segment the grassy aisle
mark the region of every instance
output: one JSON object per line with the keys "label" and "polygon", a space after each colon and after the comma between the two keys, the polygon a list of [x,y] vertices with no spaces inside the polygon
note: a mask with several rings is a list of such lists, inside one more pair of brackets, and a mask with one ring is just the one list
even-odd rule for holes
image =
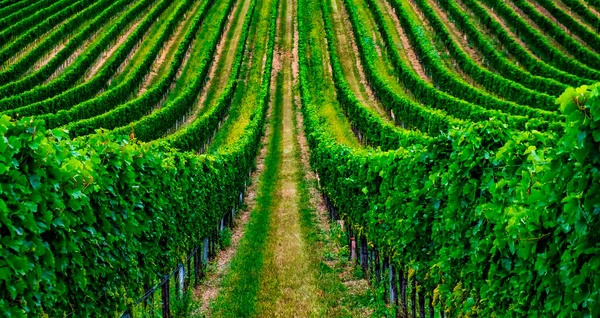
{"label": "grassy aisle", "polygon": [[257,317],[304,317],[319,316],[322,311],[318,296],[318,288],[314,271],[309,265],[309,259],[306,243],[302,234],[300,222],[300,200],[298,188],[300,167],[297,143],[297,130],[294,123],[294,114],[293,107],[294,97],[292,71],[293,41],[293,17],[294,8],[291,1],[280,1],[278,25],[278,45],[274,65],[280,69],[273,69],[276,80],[273,108],[274,117],[277,121],[273,131],[275,137],[273,141],[279,143],[278,151],[275,155],[280,169],[275,179],[276,187],[272,197],[270,231],[267,246],[267,258],[261,274],[258,298]]}
{"label": "grassy aisle", "polygon": [[[331,247],[332,238],[323,218],[317,216],[327,213],[319,209],[319,197],[314,176],[309,172],[307,161],[308,149],[300,127],[297,105],[298,101],[297,80],[294,72],[297,68],[296,57],[295,2],[291,0],[279,0],[276,46],[271,82],[271,114],[268,125],[267,148],[264,164],[265,170],[259,180],[255,206],[250,213],[250,219],[215,300],[210,307],[209,317],[350,317],[369,316],[373,311],[369,309],[371,296],[366,281],[352,277],[353,266],[337,258],[347,255]],[[347,289],[345,282],[355,285]]]}

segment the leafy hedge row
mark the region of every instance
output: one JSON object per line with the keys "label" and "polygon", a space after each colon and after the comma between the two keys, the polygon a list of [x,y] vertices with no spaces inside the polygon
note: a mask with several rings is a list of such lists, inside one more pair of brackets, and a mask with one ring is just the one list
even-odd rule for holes
{"label": "leafy hedge row", "polygon": [[[11,4],[9,4],[0,7],[0,16],[5,18],[1,19],[5,19],[9,17],[13,14],[17,14],[29,6],[37,2],[37,0],[25,0],[23,1],[19,1],[15,3]],[[4,25],[1,29],[5,28],[7,26],[5,25]]]}
{"label": "leafy hedge row", "polygon": [[22,0],[0,0],[0,8],[5,8],[18,2]]}
{"label": "leafy hedge row", "polygon": [[48,54],[50,50],[62,42],[68,42],[68,37],[81,25],[92,19],[104,10],[111,6],[113,1],[103,0],[94,3],[80,12],[69,18],[56,30],[52,32],[49,36],[45,37],[31,50],[11,64],[4,70],[0,72],[0,84],[6,84],[18,78],[22,74],[28,71],[39,59]]}
{"label": "leafy hedge row", "polygon": [[201,57],[201,62],[197,69],[197,75],[191,84],[186,85],[172,101],[167,103],[160,108],[147,115],[136,121],[131,121],[125,125],[114,129],[112,133],[121,134],[129,133],[134,128],[136,138],[147,142],[161,138],[172,128],[176,125],[175,123],[188,113],[193,107],[199,92],[204,88],[208,78],[208,73],[219,41],[226,27],[227,21],[227,17],[230,13],[233,7],[233,0],[228,0],[227,5],[227,10],[221,15],[219,20],[212,22],[211,27],[217,30],[212,36],[206,45],[209,49],[208,53]]}
{"label": "leafy hedge row", "polygon": [[443,0],[437,0],[441,7],[446,10],[447,14],[461,31],[468,35],[470,41],[469,44],[473,43],[485,58],[483,63],[489,65],[503,76],[521,84],[526,87],[550,95],[555,94],[560,91],[564,91],[568,86],[559,82],[553,78],[546,78],[532,74],[507,61],[505,57],[501,55],[485,36],[483,36],[478,27],[472,23],[467,15],[453,1]]}
{"label": "leafy hedge row", "polygon": [[574,11],[578,15],[585,21],[591,25],[593,31],[600,32],[600,17],[597,16],[588,9],[588,6],[592,4],[591,0],[587,5],[577,0],[562,0],[569,8],[569,9]]}
{"label": "leafy hedge row", "polygon": [[1,174],[11,186],[11,191],[2,191],[0,226],[9,233],[1,240],[0,261],[0,305],[11,316],[61,316],[73,313],[84,316],[113,316],[121,312],[129,302],[133,301],[145,285],[151,285],[166,269],[176,267],[190,250],[217,225],[220,218],[234,207],[252,169],[261,143],[269,97],[269,87],[275,37],[276,5],[274,5],[270,21],[267,62],[261,86],[261,102],[254,111],[251,121],[240,140],[215,156],[199,156],[175,151],[164,143],[139,145],[108,134],[99,133],[82,140],[68,140],[64,131],[57,129],[46,133],[42,123],[26,119],[12,123],[7,116],[0,118],[4,143]]}
{"label": "leafy hedge row", "polygon": [[0,83],[6,83],[0,87],[0,99],[15,95],[31,89],[42,84],[44,80],[48,79],[77,49],[105,24],[125,9],[129,1],[125,0],[121,0],[115,2],[101,13],[96,16],[91,23],[68,41],[65,45],[62,50],[58,51],[46,64],[30,74],[20,77],[18,76],[23,74],[29,70],[29,66],[43,56],[44,49],[38,49],[38,46],[43,47],[47,41],[41,43],[16,62],[0,73]]}
{"label": "leafy hedge row", "polygon": [[200,145],[201,147],[208,143],[215,131],[219,128],[219,124],[227,114],[236,90],[237,84],[240,79],[240,73],[242,66],[243,59],[245,55],[248,36],[250,32],[250,26],[253,20],[254,12],[256,5],[256,0],[252,0],[244,21],[241,33],[229,78],[225,86],[211,105],[205,105],[206,109],[200,116],[186,126],[167,136],[163,139],[176,149],[186,149],[191,151],[200,149],[195,147]]}
{"label": "leafy hedge row", "polygon": [[[598,32],[598,28],[592,31],[587,27],[581,24],[570,15],[565,12],[551,1],[545,0],[537,0],[536,2],[540,4],[544,8],[559,22],[566,28],[569,30],[569,34],[572,32],[588,45],[588,46],[597,50],[600,46],[600,38],[597,33],[593,32]],[[600,19],[596,18],[596,22]],[[595,52],[590,50],[593,54]]]}
{"label": "leafy hedge row", "polygon": [[3,183],[0,204],[0,227],[4,233],[0,245],[0,307],[5,315],[14,317],[39,316],[61,317],[73,313],[78,316],[114,317],[139,296],[144,286],[151,285],[169,269],[177,266],[191,249],[216,226],[220,218],[234,206],[251,162],[235,164],[225,159],[176,152],[163,145],[155,146],[131,144],[122,138],[115,138],[107,134],[94,135],[84,141],[68,140],[64,131],[55,130],[46,134],[42,122],[26,119],[14,124],[5,116],[0,119],[3,138],[1,162]]}
{"label": "leafy hedge row", "polygon": [[[139,26],[115,52],[102,67],[98,73],[88,81],[80,85],[62,92],[55,96],[47,99],[4,112],[4,114],[11,116],[28,116],[53,112],[63,109],[67,109],[87,100],[95,96],[108,86],[111,79],[117,73],[119,68],[126,60],[136,45],[143,40],[147,32],[155,21],[170,4],[166,1],[152,9],[144,20]],[[138,68],[135,80],[139,81],[143,80],[145,73],[141,75],[142,71],[150,69],[151,63],[146,60],[144,68]],[[172,30],[177,23],[173,22],[170,29]],[[153,52],[158,55],[159,47]],[[125,87],[121,87],[120,91],[126,91]],[[118,94],[121,99],[124,95]],[[106,94],[110,94],[109,90]]]}
{"label": "leafy hedge row", "polygon": [[442,307],[450,316],[466,315],[487,316],[522,315],[535,316],[600,315],[600,253],[597,232],[600,228],[599,206],[600,174],[596,167],[600,164],[600,85],[568,91],[560,99],[561,109],[567,118],[567,130],[558,143],[544,134],[502,129],[503,124],[493,120],[465,125],[439,137],[432,143],[418,144],[391,152],[366,151],[348,148],[337,143],[317,115],[309,87],[311,70],[306,57],[309,30],[304,19],[310,21],[308,0],[298,2],[300,34],[300,83],[306,133],[311,151],[311,165],[317,171],[322,189],[350,223],[388,258],[407,272],[412,272],[420,284],[420,288],[436,299],[434,305]]}
{"label": "leafy hedge row", "polygon": [[[415,50],[420,57],[426,70],[431,73],[431,77],[438,88],[466,101],[479,105],[485,108],[499,110],[507,114],[519,115],[551,121],[558,121],[558,115],[546,111],[553,109],[551,96],[532,94],[531,90],[525,88],[521,85],[507,80],[479,66],[456,44],[443,24],[437,17],[435,12],[422,1],[415,1],[421,6],[426,17],[444,43],[463,71],[484,87],[498,94],[502,99],[481,91],[461,79],[444,66],[436,49],[426,35],[424,29],[415,23],[414,18],[410,17],[398,0],[389,1],[413,45]],[[528,106],[523,106],[509,101],[518,101]]]}
{"label": "leafy hedge row", "polygon": [[332,68],[333,81],[336,89],[338,102],[348,119],[351,125],[360,131],[363,137],[362,141],[367,144],[386,150],[398,149],[399,147],[421,142],[430,138],[426,135],[417,131],[407,130],[397,127],[389,121],[382,119],[380,115],[374,111],[369,109],[357,99],[345,78],[335,47],[335,39],[329,6],[322,0],[321,5],[330,63]]}
{"label": "leafy hedge row", "polygon": [[1,9],[0,10],[0,30],[3,30],[20,21],[26,19],[31,15],[53,3],[53,1],[49,0],[43,0],[39,1],[33,0],[25,0],[6,7]]}
{"label": "leafy hedge row", "polygon": [[[590,50],[574,39],[552,21],[527,2],[523,0],[515,0],[514,4],[536,24],[550,37],[554,39],[577,59],[582,63],[597,70],[600,69],[600,57],[597,53]],[[600,47],[600,40],[596,35],[587,33],[588,37],[584,34],[579,34],[577,26],[581,26],[577,22],[572,21],[565,26],[580,36],[592,47]]]}
{"label": "leafy hedge row", "polygon": [[[12,48],[15,42],[21,42],[21,39],[26,40],[25,44],[31,42],[40,35],[49,30],[54,26],[73,14],[84,8],[92,2],[81,0],[61,0],[51,5],[40,10],[34,14],[23,19],[19,16],[8,18],[9,27],[0,32],[0,43],[11,43],[11,45],[5,48],[0,51],[0,60],[4,60],[11,55],[8,52],[16,53],[18,51]],[[35,37],[29,34],[31,30],[36,30]],[[40,21],[48,21],[48,23],[40,24]],[[25,47],[24,45],[17,47],[19,48]],[[26,34],[21,34],[26,31]]]}
{"label": "leafy hedge row", "polygon": [[[528,88],[513,80],[505,78],[477,64],[454,40],[447,28],[429,4],[423,0],[415,1],[435,31],[436,36],[438,36],[463,71],[473,79],[483,86],[488,92],[492,92],[504,100],[512,101],[521,105],[553,112],[557,110],[554,101],[555,98],[534,88]],[[513,103],[509,104],[505,102],[500,106],[515,108],[521,112],[528,111],[527,109],[518,108]],[[544,117],[547,115],[544,111],[537,114],[534,110],[530,116],[535,116]],[[409,20],[412,30],[416,30],[414,20]],[[488,98],[486,99],[496,103],[497,98]],[[416,33],[409,33],[414,36]],[[482,99],[483,103],[487,102]]]}
{"label": "leafy hedge row", "polygon": [[565,55],[555,47],[539,32],[524,22],[520,15],[516,14],[513,9],[500,0],[482,0],[486,3],[498,13],[515,31],[518,36],[534,50],[534,53],[547,63],[564,70],[570,73],[584,78],[590,80],[596,80],[600,79],[600,71],[591,68],[576,59],[570,58]]}
{"label": "leafy hedge row", "polygon": [[[489,120],[491,118],[496,118],[506,122],[509,128],[521,130],[536,129],[553,131],[562,129],[562,123],[549,122],[534,118],[528,118],[524,116],[509,115],[497,110],[489,110],[477,105],[466,102],[437,89],[422,79],[409,67],[405,63],[390,43],[393,43],[389,31],[383,20],[383,12],[375,5],[371,5],[375,20],[381,31],[386,47],[395,69],[396,77],[407,86],[414,95],[424,104],[437,109],[447,111],[450,115],[460,119],[476,122]],[[345,6],[349,14],[351,23],[355,31],[356,42],[368,76],[372,76],[371,65],[367,59],[368,55],[377,56],[372,42],[367,40],[368,36],[354,5],[350,0],[344,0]],[[419,129],[433,136],[439,134],[439,130],[433,133],[427,130]],[[376,90],[378,85],[373,85]]]}
{"label": "leafy hedge row", "polygon": [[[360,40],[356,39],[359,55],[369,84],[373,89],[381,103],[388,109],[392,110],[394,114],[420,131],[432,136],[435,136],[447,131],[453,126],[462,125],[463,121],[448,114],[443,110],[428,107],[414,102],[394,91],[389,81],[381,77],[377,72],[373,61],[380,58],[369,43],[364,43]],[[409,78],[419,82],[419,78],[414,76],[408,68],[402,69],[405,73],[403,77],[396,77],[406,80]],[[428,85],[424,82],[423,85]]]}
{"label": "leafy hedge row", "polygon": [[[140,15],[145,12],[152,3],[158,1],[158,3],[152,10],[153,14],[147,14],[143,21],[114,54],[106,64],[110,65],[112,70],[109,72],[106,65],[102,69],[93,79],[86,83],[78,86],[79,90],[91,86],[90,82],[94,84],[89,90],[95,93],[101,90],[97,87],[103,86],[120,65],[116,60],[124,60],[131,49],[144,34],[144,30],[150,27],[156,17],[167,7],[171,0],[143,0],[132,8],[115,23],[102,38],[96,41],[86,53],[57,78],[43,84],[44,79],[39,78],[34,80],[28,79],[29,85],[33,85],[31,90],[5,98],[0,100],[0,111],[14,109],[28,105],[48,98],[60,94],[67,94],[66,90],[73,86],[86,72],[103,52],[110,47],[112,42],[116,41],[117,37],[125,28]],[[76,94],[71,104],[81,97],[91,94],[88,91],[87,94]],[[99,80],[102,75],[104,82]],[[148,19],[151,15],[153,19]]]}
{"label": "leafy hedge row", "polygon": [[[185,14],[191,14],[188,12],[195,0],[186,0],[181,3],[165,23],[166,25],[161,34],[156,35],[158,38],[154,45],[144,56],[143,60],[140,65],[134,67],[128,77],[116,86],[84,102],[77,105],[72,105],[69,109],[63,110],[59,110],[51,108],[43,109],[37,108],[36,113],[45,113],[39,118],[46,122],[47,127],[51,129],[60,126],[65,125],[78,120],[92,117],[110,110],[128,100],[131,96],[135,96],[139,90],[139,86],[144,80],[149,73],[156,59],[170,38],[174,36],[174,32],[178,24],[182,21]],[[201,12],[202,20],[197,20],[198,24],[194,25],[195,29],[188,29],[188,37],[181,42],[184,46],[180,45],[179,50],[181,56],[179,62],[183,61],[183,55],[194,37],[195,33],[204,17],[205,11]],[[172,71],[173,77],[177,71]]]}
{"label": "leafy hedge row", "polygon": [[[161,101],[167,95],[173,84],[178,72],[181,68],[190,48],[197,39],[197,32],[201,24],[208,23],[219,25],[220,21],[204,21],[209,10],[215,2],[211,0],[202,4],[195,18],[175,53],[167,74],[161,78],[159,82],[144,93],[136,98],[104,113],[93,117],[85,116],[86,119],[73,120],[64,127],[69,131],[71,136],[81,136],[94,133],[97,129],[102,128],[110,130],[127,125],[138,120],[151,111],[153,107]],[[209,43],[213,48],[208,52],[213,52],[218,42],[213,41]],[[229,12],[227,8],[224,13]]]}
{"label": "leafy hedge row", "polygon": [[[260,89],[255,107],[252,111],[250,117],[250,122],[245,128],[239,139],[225,148],[221,148],[216,153],[217,157],[226,158],[232,166],[240,165],[247,170],[242,170],[248,172],[250,167],[254,167],[255,160],[261,145],[260,139],[264,134],[264,130],[267,112],[269,105],[271,86],[270,88],[277,27],[278,5],[280,0],[275,0],[272,4],[268,27],[265,64],[264,65],[262,75],[259,83],[251,83],[251,85],[260,85]],[[202,143],[206,142],[205,138],[192,139],[189,133],[185,134],[173,135],[174,138],[165,138],[168,144],[179,147],[178,149],[185,151],[196,151],[202,147]],[[192,130],[188,132],[202,132],[197,128],[201,127],[192,125],[187,128]],[[221,101],[228,97],[223,93],[216,101]],[[249,32],[249,26],[243,32]],[[253,18],[252,22],[257,22]]]}
{"label": "leafy hedge row", "polygon": [[[576,86],[580,86],[594,83],[591,80],[579,77],[557,68],[537,59],[533,56],[514,39],[512,35],[503,28],[477,1],[471,0],[464,0],[464,4],[474,13],[480,23],[488,28],[501,43],[502,47],[506,49],[511,54],[516,57],[521,65],[531,73],[548,78],[556,80],[567,85]],[[442,0],[442,3],[446,2]]]}
{"label": "leafy hedge row", "polygon": [[[43,15],[39,16],[35,15],[32,19],[31,24],[24,34],[16,35],[6,35],[7,39],[5,41],[10,44],[4,47],[0,52],[0,60],[6,60],[16,54],[30,44],[36,41],[47,32],[57,25],[61,23],[68,18],[83,10],[94,2],[90,0],[81,0],[47,18]],[[18,23],[1,33],[0,34],[0,43],[4,37],[5,33],[10,33],[12,29],[22,24],[23,23]],[[43,22],[39,22],[41,18]]]}

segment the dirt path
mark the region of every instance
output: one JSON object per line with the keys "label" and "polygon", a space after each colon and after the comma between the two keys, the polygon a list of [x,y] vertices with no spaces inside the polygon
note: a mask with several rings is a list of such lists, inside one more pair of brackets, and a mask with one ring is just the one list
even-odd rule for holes
{"label": "dirt path", "polygon": [[[344,304],[351,302],[339,294],[354,297],[348,291],[364,295],[368,289],[366,281],[353,282],[347,290],[337,273],[332,271],[322,272],[323,260],[322,242],[315,242],[314,234],[329,230],[325,216],[327,212],[316,188],[316,179],[308,165],[308,149],[306,141],[302,133],[298,89],[298,38],[295,0],[280,0],[277,20],[276,43],[270,80],[270,97],[267,129],[258,163],[259,178],[255,177],[247,198],[249,218],[246,229],[234,231],[234,245],[216,260],[216,278],[209,278],[201,293],[203,304],[202,314],[211,317],[351,317],[368,316],[370,312],[361,307],[360,311],[349,311]],[[341,273],[352,273],[352,263]],[[327,289],[329,283],[338,284],[335,290]],[[314,216],[317,221],[306,221]]]}

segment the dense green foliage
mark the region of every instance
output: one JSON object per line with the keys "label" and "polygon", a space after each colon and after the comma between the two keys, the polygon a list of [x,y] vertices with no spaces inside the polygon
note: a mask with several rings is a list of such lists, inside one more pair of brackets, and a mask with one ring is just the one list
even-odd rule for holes
{"label": "dense green foliage", "polygon": [[142,22],[136,27],[134,32],[127,38],[124,45],[119,48],[107,63],[93,79],[70,90],[77,80],[81,78],[105,49],[109,47],[124,27],[130,24],[132,19],[134,19],[144,12],[154,1],[150,0],[142,0],[133,7],[114,24],[102,39],[94,43],[92,48],[86,55],[79,59],[65,72],[55,79],[42,85],[44,78],[29,79],[35,82],[35,88],[19,94],[4,98],[0,100],[0,110],[11,110],[15,114],[14,109],[35,112],[31,104],[36,102],[47,107],[52,107],[60,109],[61,104],[63,108],[72,103],[80,102],[84,98],[96,93],[105,86],[107,81],[116,71],[120,65],[126,58],[130,51],[144,35],[146,30],[154,23],[156,18],[172,2],[168,0],[161,1],[151,9],[150,13],[142,17]]}
{"label": "dense green foliage", "polygon": [[8,117],[2,117],[2,199],[0,204],[3,236],[0,266],[2,293],[0,304],[4,313],[19,316],[21,307],[30,315],[45,313],[51,316],[61,316],[72,311],[85,316],[122,310],[126,299],[136,298],[143,283],[151,283],[166,268],[175,267],[182,257],[207,234],[210,224],[215,224],[222,216],[222,207],[232,206],[239,191],[232,183],[240,173],[224,161],[177,152],[161,147],[140,146],[105,134],[96,135],[84,141],[70,141],[64,131],[54,130],[46,133],[42,122],[27,120],[10,123]]}
{"label": "dense green foliage", "polygon": [[[282,3],[278,0],[212,0],[60,1],[0,0],[0,316],[118,316],[212,233],[224,215],[238,208],[260,148],[272,92],[277,92],[274,103],[282,103],[284,86],[301,109],[311,163],[326,199],[362,239],[379,252],[384,263],[401,269],[435,308],[453,316],[600,316],[600,148],[600,83],[599,26],[600,1],[496,0],[300,0]],[[252,245],[265,246],[266,212],[257,219],[242,259],[251,271],[262,269],[262,254],[250,255]],[[281,104],[271,120],[278,131],[267,149],[283,153]],[[258,275],[229,282],[233,294],[258,286]],[[255,289],[234,307],[240,314],[253,312]],[[267,157],[264,180],[275,176],[282,158]],[[285,14],[277,10],[294,4],[294,15],[281,34],[277,31]],[[286,50],[275,50],[282,34],[295,34]],[[267,202],[276,185],[263,183]],[[286,63],[286,81],[278,75]]]}
{"label": "dense green foliage", "polygon": [[599,226],[598,211],[600,204],[597,196],[600,178],[597,168],[600,113],[600,86],[570,89],[559,100],[569,128],[558,142],[536,132],[520,132],[503,129],[503,125],[495,121],[483,122],[452,130],[432,143],[417,144],[388,153],[375,153],[352,150],[336,143],[315,116],[306,82],[308,67],[301,51],[301,81],[307,132],[312,151],[311,161],[327,194],[347,217],[396,262],[416,270],[416,274],[429,290],[437,289],[438,295],[454,313],[474,311],[484,316],[496,313],[511,312],[532,315],[559,314],[568,316],[580,311],[599,314],[600,308],[597,304],[600,261],[594,237]]}

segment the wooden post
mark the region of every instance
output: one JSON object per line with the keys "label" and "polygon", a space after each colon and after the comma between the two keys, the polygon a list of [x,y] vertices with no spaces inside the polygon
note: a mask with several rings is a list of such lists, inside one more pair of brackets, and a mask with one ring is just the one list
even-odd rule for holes
{"label": "wooden post", "polygon": [[413,277],[412,286],[412,292],[411,296],[412,304],[412,317],[416,317],[416,306],[417,308],[416,299],[416,278]]}
{"label": "wooden post", "polygon": [[345,224],[345,227],[348,244],[349,256],[349,260],[352,260],[352,233],[351,229],[349,225]]}
{"label": "wooden post", "polygon": [[[388,269],[389,265],[389,263],[387,257],[384,257],[383,262],[383,268],[385,272]],[[386,304],[389,304],[389,299],[387,296],[386,298],[384,293],[384,299],[384,300]],[[389,278],[389,275],[388,276]]]}
{"label": "wooden post", "polygon": [[403,315],[404,317],[408,317],[408,311],[406,294],[407,284],[407,279],[402,269],[400,269],[399,274],[400,279],[401,283],[401,303]]}
{"label": "wooden post", "polygon": [[389,264],[389,290],[390,304],[395,305],[396,308],[397,306],[398,301],[397,292],[397,282],[396,275],[393,264]]}
{"label": "wooden post", "polygon": [[374,250],[374,256],[375,270],[375,274],[377,283],[378,285],[381,281],[381,268],[379,253],[376,247]]}
{"label": "wooden post", "polygon": [[153,317],[154,317],[155,310],[154,309],[154,294],[156,293],[152,293],[150,297],[150,302],[151,306],[150,307],[150,314],[151,312],[150,316]]}
{"label": "wooden post", "polygon": [[[186,290],[189,289],[190,282],[192,278],[191,275],[192,271],[191,266],[191,258],[188,258],[187,261],[187,269],[188,273],[187,274],[187,278],[186,283],[184,287]],[[194,250],[193,254],[194,252],[194,256],[195,254],[195,250]]]}
{"label": "wooden post", "polygon": [[[146,312],[147,310],[147,303],[148,305],[147,299],[143,301],[143,312]],[[146,284],[144,284],[143,288],[145,293],[147,291],[151,288]]]}
{"label": "wooden post", "polygon": [[186,272],[185,268],[183,264],[180,264],[179,270],[178,273],[178,288],[181,296],[183,294],[185,290],[185,280]]}
{"label": "wooden post", "polygon": [[359,262],[359,258],[357,254],[358,254],[357,247],[356,236],[353,232],[352,241],[352,253],[351,257],[354,262],[357,263]]}
{"label": "wooden post", "polygon": [[209,248],[210,242],[209,237],[205,237],[204,240],[203,244],[202,263],[205,264],[208,262],[209,252]]}
{"label": "wooden post", "polygon": [[367,244],[366,235],[365,237],[364,235],[360,237],[360,264],[362,268],[363,273],[363,277],[368,277],[367,272],[368,268],[367,259]]}
{"label": "wooden post", "polygon": [[425,318],[425,294],[422,289],[419,293],[418,291],[419,297],[419,304],[420,314],[420,318]]}
{"label": "wooden post", "polygon": [[194,261],[194,286],[198,286],[199,284],[200,273],[199,269],[200,265],[200,252],[198,249],[193,257]]}
{"label": "wooden post", "polygon": [[429,298],[429,304],[428,302],[429,312],[429,316],[430,318],[434,318],[434,314],[433,297],[433,293]]}
{"label": "wooden post", "polygon": [[162,317],[165,318],[169,318],[171,317],[170,313],[169,300],[169,293],[170,279],[167,279],[163,285],[161,286],[162,304]]}

